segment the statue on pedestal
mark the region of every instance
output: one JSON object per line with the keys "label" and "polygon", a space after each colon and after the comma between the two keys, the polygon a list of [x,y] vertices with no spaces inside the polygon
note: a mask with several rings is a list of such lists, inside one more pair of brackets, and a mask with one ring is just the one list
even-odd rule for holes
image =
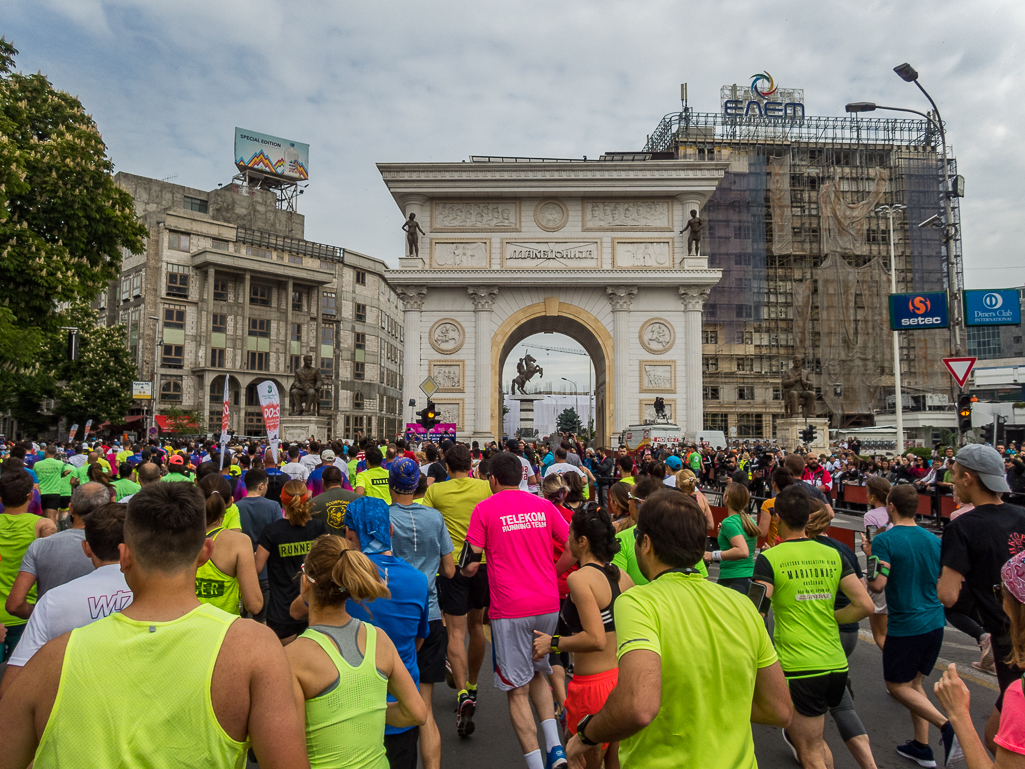
{"label": "statue on pedestal", "polygon": [[781,382],[786,418],[802,417],[815,417],[815,403],[816,397],[813,386],[806,378],[806,373],[803,369],[803,359],[799,357],[794,357],[792,368],[784,373]]}
{"label": "statue on pedestal", "polygon": [[701,232],[703,227],[703,221],[697,215],[697,210],[690,210],[691,218],[679,234],[683,234],[689,230],[689,234],[687,244],[688,255],[700,255],[700,249]]}
{"label": "statue on pedestal", "polygon": [[319,392],[324,386],[323,377],[318,368],[312,367],[313,355],[305,355],[303,359],[303,366],[295,372],[295,379],[289,389],[290,403],[290,414],[294,416],[305,415],[319,415]]}
{"label": "statue on pedestal", "polygon": [[406,250],[407,256],[419,257],[419,235],[427,236],[416,220],[416,213],[410,213],[402,228],[406,233],[406,241],[407,245]]}
{"label": "statue on pedestal", "polygon": [[525,357],[520,359],[517,364],[518,376],[512,380],[512,393],[515,394],[518,388],[520,394],[526,394],[524,388],[525,384],[537,374],[543,378],[543,368],[536,365],[536,360],[528,353]]}

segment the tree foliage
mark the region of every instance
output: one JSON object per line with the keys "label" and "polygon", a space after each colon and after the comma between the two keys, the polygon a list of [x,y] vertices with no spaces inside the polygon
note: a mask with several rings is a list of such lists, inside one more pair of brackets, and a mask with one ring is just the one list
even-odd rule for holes
{"label": "tree foliage", "polygon": [[570,432],[575,434],[581,432],[581,420],[577,411],[573,408],[567,408],[560,413],[557,418],[557,430],[560,432]]}
{"label": "tree foliage", "polygon": [[[60,392],[61,403],[75,409],[89,405],[94,419],[126,413],[122,394],[112,392],[123,380],[127,365],[116,349],[124,347],[123,329],[98,329],[85,306],[119,274],[122,252],[142,252],[146,228],[138,223],[131,196],[113,182],[113,165],[96,125],[76,97],[55,89],[43,74],[26,75],[13,71],[16,50],[8,41],[0,39],[0,408],[8,408],[18,416],[26,433],[30,432],[33,412],[38,416],[43,399],[58,396],[57,383],[68,372],[54,352],[67,344],[60,327],[73,315],[83,316],[83,357],[86,353],[86,336],[94,354],[113,356],[105,362],[79,366],[67,382],[75,383],[81,371],[92,389],[81,405],[70,392]],[[102,386],[95,377],[107,366],[111,387]]]}
{"label": "tree foliage", "polygon": [[166,417],[166,425],[177,433],[185,433],[187,434],[203,432],[202,423],[202,415],[200,411],[186,409],[172,405],[162,409],[161,414]]}

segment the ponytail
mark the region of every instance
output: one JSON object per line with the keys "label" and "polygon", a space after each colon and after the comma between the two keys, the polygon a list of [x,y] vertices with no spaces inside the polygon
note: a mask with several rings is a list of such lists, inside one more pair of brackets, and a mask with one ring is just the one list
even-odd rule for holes
{"label": "ponytail", "polygon": [[206,498],[206,522],[208,526],[223,518],[228,506],[228,501],[232,496],[230,484],[224,477],[218,474],[210,474],[201,479],[197,485]]}
{"label": "ponytail", "polygon": [[316,539],[304,562],[304,571],[313,589],[315,604],[323,607],[340,605],[350,598],[359,602],[390,597],[390,592],[381,579],[377,568],[373,562],[346,540],[336,535],[322,535]]}
{"label": "ponytail", "polygon": [[610,579],[619,581],[619,568],[611,562],[613,558],[621,549],[621,543],[616,536],[616,531],[608,511],[592,503],[575,511],[570,522],[571,536],[577,538],[586,537],[591,554],[603,565],[603,569]]}
{"label": "ponytail", "polygon": [[311,518],[309,498],[309,492],[305,484],[301,481],[293,479],[287,482],[281,490],[281,500],[284,504],[284,513],[290,524],[296,527],[304,526]]}
{"label": "ponytail", "polygon": [[827,508],[820,500],[814,499],[809,499],[811,512],[806,527],[806,535],[812,539],[824,533],[829,527],[832,521],[831,517]]}
{"label": "ponytail", "polygon": [[760,537],[760,530],[757,525],[751,518],[747,511],[750,501],[750,493],[747,487],[743,484],[735,482],[730,482],[727,487],[724,494],[724,503],[728,510],[739,515],[744,533],[751,537]]}

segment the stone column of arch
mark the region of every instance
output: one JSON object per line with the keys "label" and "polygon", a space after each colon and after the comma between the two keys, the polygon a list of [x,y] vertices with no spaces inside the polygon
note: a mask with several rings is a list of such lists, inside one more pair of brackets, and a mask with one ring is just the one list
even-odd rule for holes
{"label": "stone column of arch", "polygon": [[[467,291],[474,308],[474,402],[473,435],[476,440],[491,438],[491,419],[490,406],[492,394],[491,350],[493,305],[498,293],[498,286],[468,286]],[[502,436],[492,436],[497,439]]]}
{"label": "stone column of arch", "polygon": [[614,433],[621,433],[629,424],[629,405],[631,389],[628,385],[630,353],[630,311],[632,303],[637,294],[637,286],[608,286],[607,291],[613,315],[613,367],[615,378],[613,413]]}
{"label": "stone column of arch", "polygon": [[[419,385],[423,378],[421,368],[421,318],[423,305],[427,294],[427,288],[423,286],[402,287],[395,289],[402,304],[404,325],[404,350],[402,392],[403,401],[400,410],[400,415],[407,415],[409,401],[417,398]],[[406,421],[404,417],[401,421],[403,430]]]}
{"label": "stone column of arch", "polygon": [[688,439],[695,439],[698,431],[703,429],[702,358],[701,333],[702,328],[703,306],[710,292],[710,288],[680,287],[679,292],[684,309],[684,314],[685,396],[685,421],[682,426]]}

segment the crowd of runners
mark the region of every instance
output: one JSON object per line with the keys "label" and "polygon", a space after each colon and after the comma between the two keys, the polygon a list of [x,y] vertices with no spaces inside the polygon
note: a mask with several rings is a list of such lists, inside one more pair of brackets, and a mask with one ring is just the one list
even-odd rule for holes
{"label": "crowd of runners", "polygon": [[[917,526],[916,483],[874,472],[868,476],[863,559],[828,533],[835,512],[821,457],[761,449],[718,453],[699,449],[593,451],[568,436],[543,448],[512,439],[503,444],[309,441],[273,452],[262,441],[221,447],[203,442],[6,446],[0,468],[0,618],[5,670],[0,687],[0,767],[110,766],[311,767],[439,768],[442,728],[476,742],[486,763],[489,738],[475,729],[480,685],[506,692],[509,719],[527,767],[755,767],[751,723],[774,725],[805,769],[834,765],[823,727],[828,714],[858,765],[874,768],[876,750],[856,710],[847,662],[866,616],[882,653],[885,688],[910,713],[910,739],[895,750],[923,768],[962,761],[972,768],[1025,766],[1025,510],[1006,501],[1015,464],[987,445],[966,445],[940,464],[960,507],[940,533]],[[1001,690],[981,738],[971,722],[968,689],[952,667],[927,691],[947,623],[970,630],[981,647],[980,669],[994,674]],[[701,489],[711,478],[720,482],[722,512]],[[435,708],[434,686],[451,687],[451,706]],[[489,641],[492,667],[481,679]]]}

